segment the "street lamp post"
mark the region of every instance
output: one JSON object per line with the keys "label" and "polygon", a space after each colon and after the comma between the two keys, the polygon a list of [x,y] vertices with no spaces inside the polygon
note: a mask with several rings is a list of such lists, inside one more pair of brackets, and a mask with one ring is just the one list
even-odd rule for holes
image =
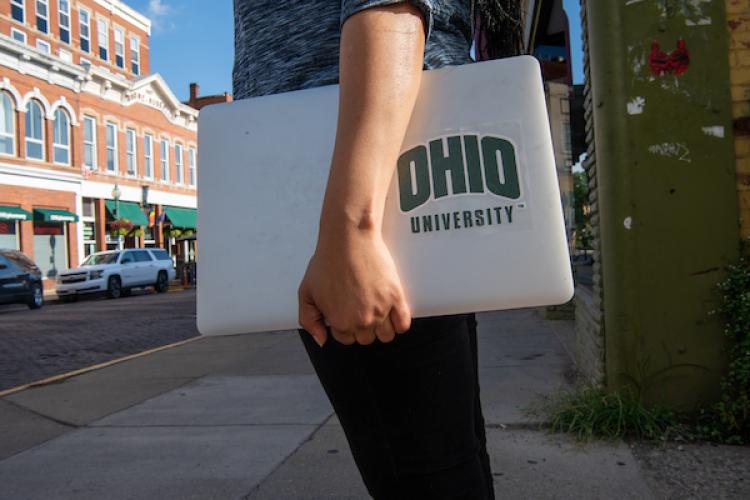
{"label": "street lamp post", "polygon": [[[118,221],[120,220],[119,213],[119,202],[121,195],[121,191],[118,184],[116,182],[112,191],[112,196],[115,201],[115,220]],[[118,249],[121,250],[123,249],[123,242],[122,235],[120,235],[118,230]]]}
{"label": "street lamp post", "polygon": [[142,185],[142,210],[146,217],[148,222],[144,229],[143,241],[141,242],[141,246],[144,247],[146,246],[146,232],[150,230],[150,216],[149,193],[149,185]]}

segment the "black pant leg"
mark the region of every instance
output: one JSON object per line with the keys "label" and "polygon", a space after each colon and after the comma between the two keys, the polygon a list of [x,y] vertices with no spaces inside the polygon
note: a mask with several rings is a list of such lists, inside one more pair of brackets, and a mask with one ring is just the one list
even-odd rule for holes
{"label": "black pant leg", "polygon": [[377,498],[486,499],[491,485],[491,475],[487,476],[483,429],[478,433],[477,422],[481,420],[481,412],[477,415],[477,374],[475,333],[472,341],[471,315],[415,319],[412,329],[389,344],[376,343],[370,346],[344,346],[331,339],[320,349],[305,331],[299,331],[309,356],[342,424],[356,462],[370,494]]}
{"label": "black pant leg", "polygon": [[475,428],[477,436],[480,442],[479,452],[487,488],[487,498],[491,500],[495,500],[494,487],[494,480],[491,469],[490,460],[487,450],[486,443],[486,438],[485,421],[483,415],[481,404],[479,377],[478,351],[477,328],[476,316],[472,314],[469,320],[470,337],[472,344],[472,354],[475,370]]}

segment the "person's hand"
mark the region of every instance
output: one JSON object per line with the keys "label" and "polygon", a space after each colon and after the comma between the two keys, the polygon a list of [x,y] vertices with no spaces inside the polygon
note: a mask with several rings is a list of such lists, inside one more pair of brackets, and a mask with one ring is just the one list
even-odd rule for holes
{"label": "person's hand", "polygon": [[391,255],[381,236],[371,233],[364,233],[321,239],[299,288],[299,322],[304,329],[311,333],[321,347],[327,338],[327,324],[335,340],[347,345],[355,343],[370,345],[376,338],[383,342],[391,342],[397,333],[404,333],[410,328],[411,314]]}

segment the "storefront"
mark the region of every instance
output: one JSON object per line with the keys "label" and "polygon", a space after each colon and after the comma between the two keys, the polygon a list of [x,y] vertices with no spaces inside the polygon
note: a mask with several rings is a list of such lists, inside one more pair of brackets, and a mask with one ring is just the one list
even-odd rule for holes
{"label": "storefront", "polygon": [[70,211],[58,209],[35,208],[33,215],[33,237],[34,259],[37,265],[41,269],[43,277],[52,279],[56,278],[58,272],[68,268],[70,252],[69,239],[69,223],[78,222],[78,216]]}
{"label": "storefront", "polygon": [[191,267],[196,260],[196,247],[197,209],[168,206],[164,206],[163,210],[165,215],[165,222],[163,228],[165,240],[167,244],[168,251],[172,257],[179,275],[181,275],[184,267],[190,265]]}
{"label": "storefront", "polygon": [[0,206],[0,249],[20,249],[20,221],[31,220],[33,214],[18,207],[10,206]]}
{"label": "storefront", "polygon": [[105,205],[107,213],[107,249],[114,249],[118,248],[119,242],[119,238],[122,238],[123,248],[137,248],[141,246],[139,242],[145,235],[144,228],[149,225],[149,221],[148,217],[138,203],[133,202],[110,200],[105,200]]}
{"label": "storefront", "polygon": [[176,266],[195,261],[196,257],[195,231],[197,226],[197,210],[192,208],[169,206],[131,201],[89,197],[82,197],[82,225],[83,249],[86,256],[98,251],[113,250],[124,248],[165,248],[172,257]]}

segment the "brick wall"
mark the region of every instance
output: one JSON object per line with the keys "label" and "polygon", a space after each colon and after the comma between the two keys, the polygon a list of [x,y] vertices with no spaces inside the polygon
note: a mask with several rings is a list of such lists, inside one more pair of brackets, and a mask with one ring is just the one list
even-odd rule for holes
{"label": "brick wall", "polygon": [[[123,186],[139,186],[146,184],[157,186],[159,190],[180,194],[195,195],[195,186],[187,186],[188,172],[188,149],[197,149],[197,133],[171,122],[162,112],[149,106],[138,104],[125,106],[85,92],[77,93],[73,91],[12,70],[5,69],[3,74],[22,96],[36,88],[48,103],[54,103],[63,96],[75,112],[79,125],[70,127],[71,139],[71,164],[67,166],[56,164],[52,160],[52,141],[53,121],[45,118],[45,161],[35,161],[25,158],[25,113],[16,111],[15,116],[16,132],[16,154],[11,157],[2,157],[4,162],[21,166],[30,165],[60,172],[81,172],[83,168],[83,115],[96,119],[96,153],[99,170],[89,179],[109,183],[119,182]],[[106,171],[106,122],[117,124],[117,177]],[[136,131],[136,176],[126,176],[126,131],[129,127]],[[153,166],[152,179],[145,179],[144,142],[145,133],[153,136]],[[161,152],[159,142],[163,137],[169,141],[168,158],[168,182],[163,182],[160,175]],[[180,185],[175,184],[177,165],[175,155],[175,144],[183,145],[182,178],[184,182]],[[10,96],[15,107],[15,98]]]}
{"label": "brick wall", "polygon": [[603,298],[599,215],[598,206],[596,147],[594,135],[593,110],[590,66],[589,64],[586,7],[586,0],[581,0],[581,11],[583,30],[585,86],[584,91],[584,107],[586,119],[586,131],[587,157],[583,164],[589,179],[589,199],[592,233],[592,245],[594,250],[593,283],[591,288],[578,285],[576,289],[575,305],[576,325],[576,360],[580,378],[584,382],[595,385],[603,384],[605,380],[605,358]]}
{"label": "brick wall", "polygon": [[[0,4],[0,33],[11,37],[11,29],[14,28],[27,34],[27,44],[32,47],[36,46],[37,40],[41,40],[50,44],[52,55],[57,56],[60,49],[70,53],[74,64],[80,64],[82,58],[98,66],[103,66],[113,72],[130,79],[141,77],[150,74],[150,65],[149,36],[147,32],[115,13],[114,9],[110,9],[92,0],[80,0],[70,3],[70,41],[66,43],[60,40],[59,3],[55,1],[48,1],[48,32],[45,34],[36,29],[36,1],[25,0],[25,22],[21,23],[11,18],[11,6],[9,1],[3,0]],[[98,54],[98,31],[97,22],[100,18],[106,20],[108,27],[107,33],[108,45],[108,61],[103,61]],[[90,13],[90,48],[88,52],[81,49],[80,11],[81,7]],[[115,27],[125,31],[124,68],[115,65]],[[140,70],[138,76],[131,72],[130,36],[138,37],[140,44]]]}
{"label": "brick wall", "polygon": [[727,23],[729,35],[730,78],[735,124],[734,138],[737,161],[737,186],[740,212],[739,231],[740,237],[744,244],[746,252],[750,250],[750,0],[726,0]]}

